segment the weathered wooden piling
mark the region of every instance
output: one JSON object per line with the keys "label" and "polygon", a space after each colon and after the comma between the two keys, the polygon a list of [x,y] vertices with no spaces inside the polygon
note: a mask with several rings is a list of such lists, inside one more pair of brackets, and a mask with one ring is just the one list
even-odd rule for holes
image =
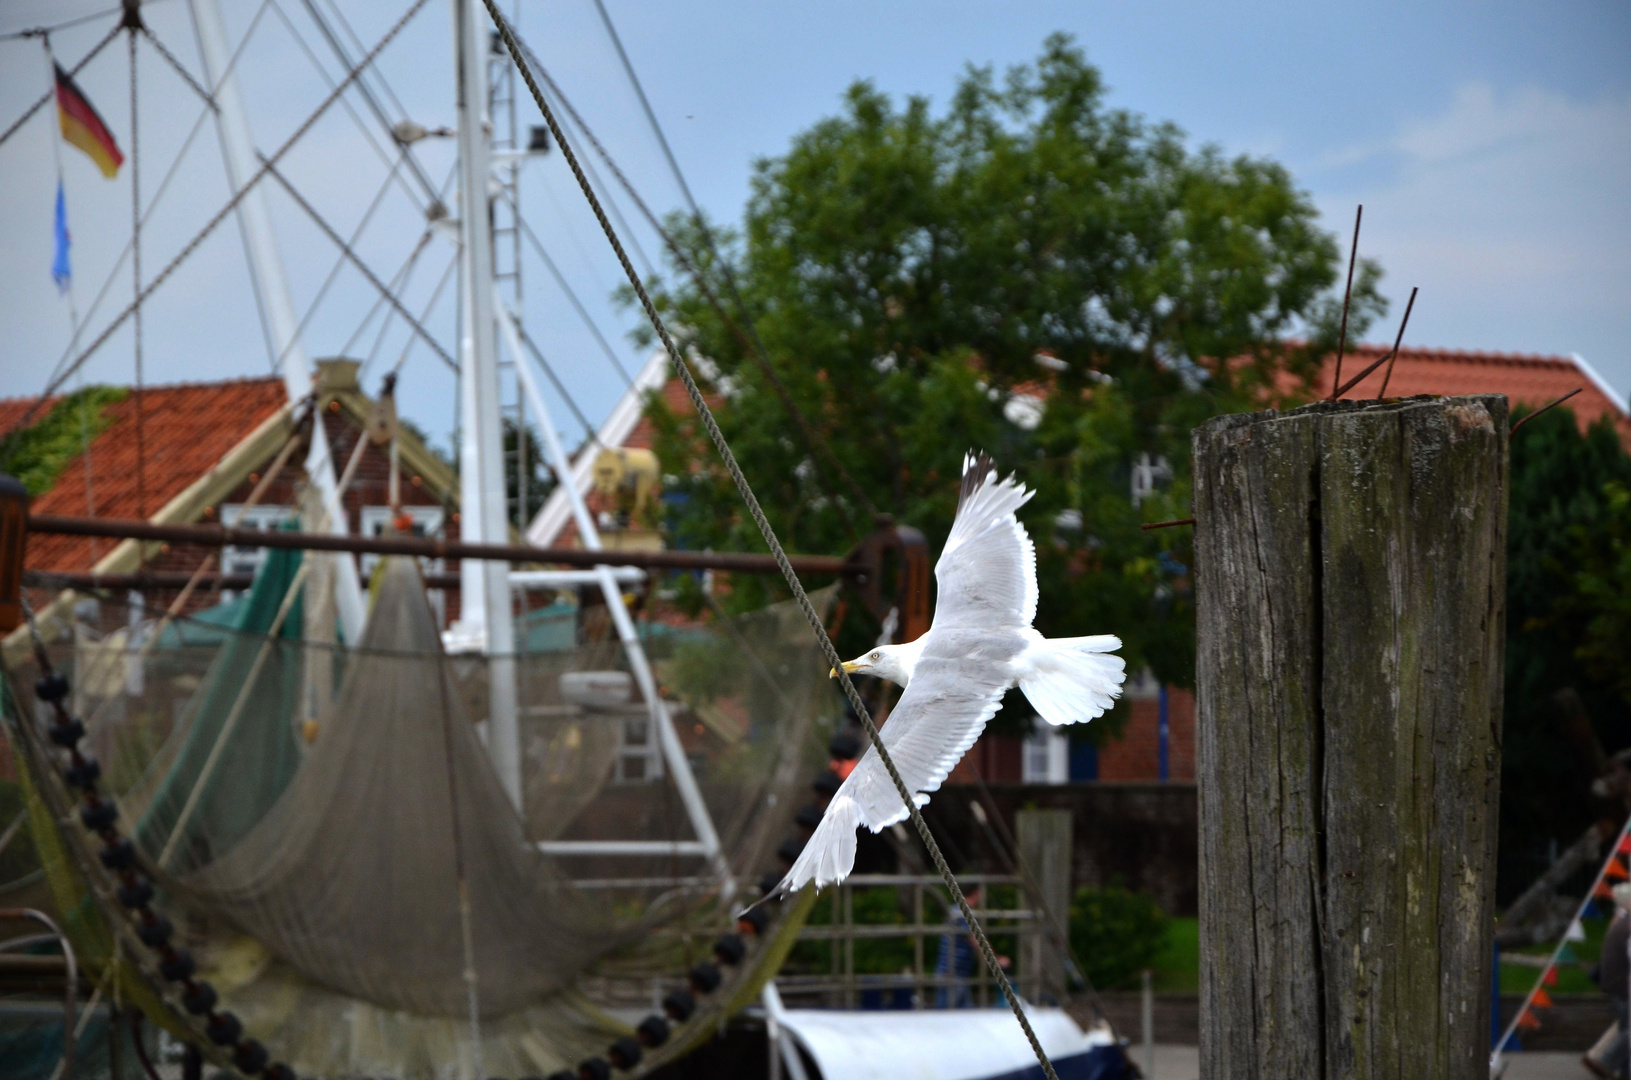
{"label": "weathered wooden piling", "polygon": [[1199,731],[1201,1074],[1211,1080],[1303,1078],[1486,1078],[1488,1068],[1493,900],[1501,735],[1508,419],[1505,397],[1486,395],[1377,404],[1323,403],[1295,410],[1219,417],[1194,434]]}
{"label": "weathered wooden piling", "polygon": [[1068,810],[1029,808],[1015,812],[1015,833],[1020,864],[1027,870],[1034,893],[1026,906],[1035,908],[1038,919],[1045,922],[1038,932],[1023,939],[1020,972],[1041,1000],[1064,1001],[1068,990],[1065,955],[1059,935],[1067,934],[1072,894],[1072,816]]}

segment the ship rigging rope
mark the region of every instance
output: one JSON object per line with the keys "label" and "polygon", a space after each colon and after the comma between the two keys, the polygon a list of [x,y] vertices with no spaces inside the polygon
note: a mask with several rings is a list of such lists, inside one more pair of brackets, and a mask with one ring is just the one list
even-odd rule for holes
{"label": "ship rigging rope", "polygon": [[[0,144],[4,143],[36,113],[54,98],[55,90],[54,85],[22,113],[0,136]],[[122,28],[122,24],[115,26],[80,60],[67,71],[70,77],[74,76],[109,44],[116,38]],[[39,32],[29,31],[18,36],[36,36]]]}
{"label": "ship rigging rope", "polygon": [[[131,129],[130,134],[130,160],[132,227],[131,239],[133,294],[139,294],[141,289],[141,258],[140,147],[138,132],[138,80],[137,52],[138,32],[143,26],[137,6],[127,10],[124,26],[128,31],[128,49]],[[133,315],[134,359],[134,402],[137,461],[137,490],[138,516],[146,520],[149,511],[147,499],[144,402],[143,337],[142,313],[139,307]],[[139,563],[146,564],[146,548],[138,545]]]}
{"label": "ship rigging rope", "polygon": [[693,405],[808,622],[896,788],[941,877],[948,888],[1048,1080],[1059,1080],[1002,968],[984,930],[958,884],[917,805],[913,792],[905,785],[860,694],[845,670],[832,642],[722,432],[688,364],[650,298],[537,83],[496,0],[482,0],[581,189],[682,382]]}
{"label": "ship rigging rope", "polygon": [[[628,388],[633,389],[633,380],[564,276],[531,229],[530,225],[517,213],[516,219],[524,235],[560,287]],[[512,210],[519,210],[511,203]]]}
{"label": "ship rigging rope", "polygon": [[[427,227],[388,284],[393,294],[405,291],[417,266],[419,258],[434,237],[433,227]],[[362,321],[336,355],[351,356],[353,346],[361,339],[372,323],[374,317],[385,304],[384,297],[376,299]],[[376,340],[364,361],[363,368],[367,367],[375,357],[390,327],[392,312],[387,312],[376,335]],[[359,380],[362,372],[359,368]]]}
{"label": "ship rigging rope", "polygon": [[[692,216],[714,260],[720,268],[746,330],[727,311],[702,270],[670,234],[529,47],[523,41],[520,46],[573,121],[677,261],[696,283],[706,302],[754,360],[813,451],[825,457],[862,508],[875,518],[880,511],[838,458],[826,439],[807,419],[776,372],[752,316],[739,291],[728,262],[722,256],[675,159],[609,18],[602,6],[601,12],[631,82],[645,107],[647,115],[692,212]],[[834,502],[851,533],[856,532],[840,502]],[[830,483],[822,483],[832,495]],[[820,463],[815,463],[820,476]]]}
{"label": "ship rigging rope", "polygon": [[[290,35],[300,47],[321,79],[332,88],[334,84],[332,77],[283,8],[274,0],[269,0],[273,12],[283,24]],[[349,116],[364,140],[383,164],[391,164],[391,155],[375,137],[367,124],[348,100],[342,99],[340,105]],[[406,179],[401,179],[400,184],[405,195],[420,213],[427,213],[430,208],[424,203],[418,190],[408,183]],[[402,148],[386,124],[386,133],[393,147]],[[356,85],[360,88],[363,84],[359,77]]]}
{"label": "ship rigging rope", "polygon": [[[440,297],[443,289],[457,267],[459,262],[459,253],[455,251],[437,284],[421,311],[421,319],[427,318]],[[393,375],[400,373],[415,342],[419,340],[417,336],[410,335],[404,345],[401,353],[392,368]],[[372,353],[364,365],[364,371],[372,360]],[[379,342],[383,341],[383,330]]]}
{"label": "ship rigging rope", "polygon": [[596,430],[579,407],[541,351],[517,320],[516,328],[522,344],[540,366],[575,418],[584,429],[587,440],[598,447],[604,448]]}
{"label": "ship rigging rope", "polygon": [[390,305],[447,365],[457,368],[455,360],[419,320],[401,302],[392,291],[356,254],[349,243],[338,233],[271,162],[263,158],[270,173],[291,197],[313,221],[340,249],[343,255],[380,294],[382,299]]}
{"label": "ship rigging rope", "polygon": [[116,7],[72,18],[49,26],[31,27],[16,31],[0,34],[0,41],[18,40],[44,36],[121,13],[122,7]]}
{"label": "ship rigging rope", "polygon": [[[134,236],[125,246],[109,271],[97,295],[74,331],[67,346],[53,369],[53,379],[75,353],[81,336],[89,321],[95,314],[122,270],[133,248]],[[144,226],[157,209],[204,123],[212,111],[206,107],[200,113],[172,160],[170,165],[152,197],[142,220]],[[230,72],[234,69],[268,4],[268,0],[262,0],[246,31],[243,39],[224,70]],[[35,407],[31,407],[11,430],[12,436],[22,431],[35,412]]]}
{"label": "ship rigging rope", "polygon": [[[392,123],[365,79],[359,79],[356,85],[358,92],[382,127],[404,153],[409,171],[431,200],[440,201],[440,197],[432,180],[413,154],[411,146],[395,138]],[[312,0],[302,0],[302,4],[320,33],[344,68],[351,67],[351,59],[344,45],[338,38]],[[382,74],[376,70],[373,75],[384,85]],[[287,25],[289,21],[284,13],[284,20]]]}
{"label": "ship rigging rope", "polygon": [[[152,280],[118,316],[48,384],[30,410],[30,415],[88,360],[173,273],[238,206],[246,195],[274,168],[276,164],[310,129],[363,71],[426,4],[429,0],[413,0],[408,9],[368,53],[323,100],[317,107],[273,154],[263,160],[261,167],[247,179],[232,197]],[[25,416],[14,431],[25,425],[29,417]]]}
{"label": "ship rigging rope", "polygon": [[[264,167],[300,207],[340,250],[341,255],[313,300],[283,355],[278,356],[273,369],[279,368],[287,352],[299,339],[300,334],[331,286],[341,265],[349,260],[381,295],[381,300],[390,304],[431,347],[444,362],[456,367],[453,358],[431,335],[421,322],[413,317],[395,296],[391,287],[382,282],[355,252],[353,246],[390,187],[397,181],[402,164],[410,159],[404,146],[393,163],[384,182],[362,217],[349,242],[337,232],[269,159],[260,157]],[[206,104],[211,111],[219,111],[214,96],[169,52],[149,29],[145,34],[182,79]]]}

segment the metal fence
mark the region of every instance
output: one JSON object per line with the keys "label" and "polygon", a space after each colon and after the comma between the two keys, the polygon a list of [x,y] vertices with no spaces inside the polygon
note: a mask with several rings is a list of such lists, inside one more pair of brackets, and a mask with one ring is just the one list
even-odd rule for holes
{"label": "metal fence", "polygon": [[[788,1005],[835,1008],[920,1009],[961,1005],[982,1006],[1001,1004],[995,982],[978,957],[971,977],[937,970],[943,937],[966,932],[948,918],[931,922],[930,899],[940,911],[955,913],[956,907],[937,875],[856,874],[832,890],[830,922],[806,924],[800,933],[800,942],[828,942],[831,949],[828,972],[799,972],[795,963],[786,964],[775,982]],[[1008,971],[1018,993],[1032,1001],[1040,998],[1042,972],[1022,970],[1020,957],[1037,955],[1038,950],[1023,947],[1028,941],[1042,938],[1045,926],[1038,912],[1028,906],[1021,878],[1003,875],[963,875],[957,879],[965,893],[977,886],[984,886],[976,915],[993,939],[1012,938],[1015,967]],[[911,964],[897,973],[857,973],[855,955],[857,940],[906,939],[911,943]],[[909,914],[910,922],[856,922],[855,898],[858,890],[894,889],[906,901],[896,908]]]}

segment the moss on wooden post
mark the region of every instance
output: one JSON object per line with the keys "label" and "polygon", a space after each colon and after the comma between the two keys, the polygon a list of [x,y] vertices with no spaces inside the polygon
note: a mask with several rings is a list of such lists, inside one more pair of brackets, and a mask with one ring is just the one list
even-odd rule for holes
{"label": "moss on wooden post", "polygon": [[1487,395],[1378,404],[1339,403],[1214,419],[1194,433],[1198,631],[1198,769],[1200,822],[1201,1072],[1211,1080],[1247,1078],[1487,1077],[1494,873],[1501,730],[1508,419],[1505,398]]}

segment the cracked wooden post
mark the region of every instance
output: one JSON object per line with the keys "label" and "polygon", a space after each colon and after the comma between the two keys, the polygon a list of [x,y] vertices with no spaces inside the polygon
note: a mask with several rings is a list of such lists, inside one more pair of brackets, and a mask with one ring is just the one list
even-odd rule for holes
{"label": "cracked wooden post", "polygon": [[1488,1078],[1493,900],[1501,733],[1508,417],[1505,397],[1486,395],[1378,404],[1321,403],[1292,411],[1218,417],[1194,432],[1198,657],[1201,1074],[1211,1080],[1303,1078]]}

